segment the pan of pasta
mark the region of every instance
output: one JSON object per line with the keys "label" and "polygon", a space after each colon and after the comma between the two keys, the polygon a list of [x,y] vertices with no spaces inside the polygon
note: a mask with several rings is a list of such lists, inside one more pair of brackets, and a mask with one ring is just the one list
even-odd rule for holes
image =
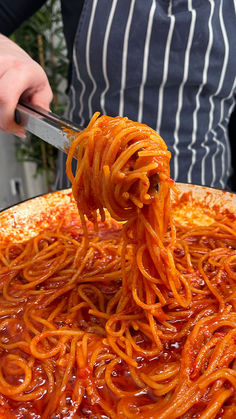
{"label": "pan of pasta", "polygon": [[[87,128],[75,138],[69,151],[67,163],[67,173],[73,188],[35,198],[0,213],[0,418],[52,419],[69,418],[119,419],[139,417],[145,419],[199,418],[203,419],[224,418],[236,418],[236,198],[233,194],[204,187],[174,183],[170,178],[169,163],[171,156],[162,138],[149,127],[120,117],[112,118],[95,114]],[[72,173],[71,164],[74,155],[78,160],[76,173]]]}

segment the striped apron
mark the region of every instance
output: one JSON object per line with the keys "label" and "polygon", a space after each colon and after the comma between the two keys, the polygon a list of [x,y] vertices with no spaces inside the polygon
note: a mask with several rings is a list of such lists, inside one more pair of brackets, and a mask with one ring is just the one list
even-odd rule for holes
{"label": "striped apron", "polygon": [[[74,43],[72,80],[69,96],[69,118],[85,127],[95,111],[112,116],[120,115],[149,125],[160,133],[172,154],[171,165],[171,175],[177,181],[211,186],[222,189],[226,188],[231,169],[230,149],[227,126],[235,102],[236,84],[236,4],[234,0],[85,0]],[[64,163],[62,160],[58,188],[68,186],[64,174]]]}

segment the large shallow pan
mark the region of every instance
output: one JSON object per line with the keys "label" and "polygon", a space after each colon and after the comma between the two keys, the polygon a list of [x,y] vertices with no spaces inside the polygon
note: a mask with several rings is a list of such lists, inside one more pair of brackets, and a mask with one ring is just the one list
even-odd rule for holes
{"label": "large shallow pan", "polygon": [[[72,196],[71,189],[67,189],[45,195],[29,200],[3,211],[0,215],[0,241],[2,242],[11,240],[15,242],[26,240],[36,235],[43,229],[58,223],[61,217],[70,217],[74,213],[76,217],[78,212]],[[172,196],[175,218],[186,224],[190,224],[207,225],[211,224],[219,213],[230,213],[236,217],[236,195],[231,193],[200,186],[183,184],[178,184],[180,192],[178,196]]]}

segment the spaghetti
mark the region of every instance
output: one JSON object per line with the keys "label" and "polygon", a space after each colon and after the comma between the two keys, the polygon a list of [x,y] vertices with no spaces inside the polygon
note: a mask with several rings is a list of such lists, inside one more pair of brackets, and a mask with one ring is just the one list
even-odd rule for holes
{"label": "spaghetti", "polygon": [[[68,155],[67,170],[82,221],[62,217],[60,225],[52,227],[25,243],[10,243],[0,248],[0,351],[0,418],[132,418],[137,414],[142,418],[234,418],[236,413],[236,223],[232,214],[219,215],[209,227],[190,227],[173,220],[170,201],[170,189],[175,187],[169,176],[170,155],[163,140],[150,128],[123,118],[111,118],[95,114],[87,129],[74,140]],[[71,172],[71,160],[76,154],[78,162],[76,174]],[[108,209],[113,218],[107,217],[104,208]]]}

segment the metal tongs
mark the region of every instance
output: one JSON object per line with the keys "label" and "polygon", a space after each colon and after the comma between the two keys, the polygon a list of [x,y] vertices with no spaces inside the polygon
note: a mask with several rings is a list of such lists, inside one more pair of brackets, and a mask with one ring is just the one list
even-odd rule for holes
{"label": "metal tongs", "polygon": [[22,102],[17,105],[15,113],[15,118],[16,122],[23,126],[27,131],[35,135],[63,152],[67,153],[73,139],[75,135],[83,130],[82,128],[78,126],[63,118],[62,118],[51,112],[47,111],[39,106],[23,103]]}

